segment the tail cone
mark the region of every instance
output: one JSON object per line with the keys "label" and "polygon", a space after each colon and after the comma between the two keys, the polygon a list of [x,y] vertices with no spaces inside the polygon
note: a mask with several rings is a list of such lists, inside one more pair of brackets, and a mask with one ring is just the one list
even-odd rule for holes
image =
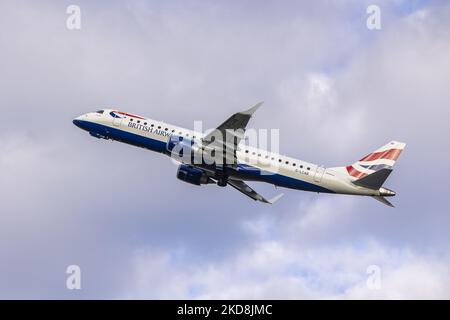
{"label": "tail cone", "polygon": [[396,194],[396,192],[392,190],[382,187],[379,190],[380,196],[384,196],[388,197],[395,196]]}

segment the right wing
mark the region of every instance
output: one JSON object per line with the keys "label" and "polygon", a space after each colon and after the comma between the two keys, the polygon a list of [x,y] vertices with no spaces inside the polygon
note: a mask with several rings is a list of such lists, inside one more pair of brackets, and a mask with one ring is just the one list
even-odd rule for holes
{"label": "right wing", "polygon": [[257,201],[260,201],[266,203],[273,204],[283,196],[283,194],[279,194],[279,195],[269,200],[266,199],[255,191],[243,181],[239,180],[228,179],[228,184],[249,197]]}

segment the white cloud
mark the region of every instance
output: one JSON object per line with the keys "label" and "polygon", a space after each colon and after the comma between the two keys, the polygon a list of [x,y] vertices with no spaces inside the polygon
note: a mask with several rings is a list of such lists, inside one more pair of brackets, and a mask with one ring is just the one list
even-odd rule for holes
{"label": "white cloud", "polygon": [[[323,73],[311,73],[304,76],[296,77],[283,81],[279,87],[278,92],[279,97],[286,109],[282,110],[283,114],[289,115],[290,118],[294,119],[288,128],[291,132],[295,132],[295,136],[302,134],[301,142],[310,137],[314,137],[315,143],[321,145],[321,151],[326,150],[328,154],[333,154],[338,152],[343,153],[348,152],[353,143],[364,137],[364,124],[367,120],[366,115],[366,109],[359,105],[353,104],[349,105],[347,100],[342,97],[342,94],[336,83],[337,80],[330,75]],[[339,165],[336,163],[327,163],[328,166]],[[301,131],[295,130],[299,126],[301,127]],[[311,148],[311,145],[306,146]]]}
{"label": "white cloud", "polygon": [[[449,256],[440,256],[435,252],[424,253],[405,246],[397,248],[364,235],[346,238],[347,233],[359,234],[350,223],[360,213],[354,203],[348,200],[316,199],[298,206],[302,210],[275,215],[265,214],[242,222],[243,230],[251,236],[253,240],[225,257],[207,262],[178,260],[176,251],[164,251],[148,248],[136,251],[133,261],[133,267],[121,297],[143,299],[147,298],[242,299],[426,299],[432,298],[443,299],[450,297],[450,273],[447,267],[449,262]],[[367,268],[374,265],[381,269],[381,286],[378,291],[367,286],[368,277]]]}
{"label": "white cloud", "polygon": [[[242,249],[237,255],[216,263],[202,264],[204,263],[173,264],[167,254],[149,251],[136,253],[135,261],[135,271],[124,291],[126,298],[158,298],[255,299],[310,299],[314,298],[331,299],[431,299],[447,299],[450,295],[449,285],[450,277],[446,262],[437,257],[424,255],[407,250],[396,250],[374,243],[366,243],[358,249],[350,244],[307,248],[301,247],[291,247],[283,241],[267,241]],[[367,287],[366,283],[369,276],[366,271],[371,264],[381,267],[381,287],[378,291]]]}

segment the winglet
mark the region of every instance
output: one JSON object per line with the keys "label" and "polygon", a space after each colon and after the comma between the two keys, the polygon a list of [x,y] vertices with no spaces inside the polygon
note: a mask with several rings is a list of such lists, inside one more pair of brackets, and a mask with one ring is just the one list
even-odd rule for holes
{"label": "winglet", "polygon": [[245,115],[249,115],[251,116],[264,102],[262,101],[256,104],[256,105],[245,111],[240,112],[240,113]]}
{"label": "winglet", "polygon": [[284,193],[282,193],[269,200],[266,201],[268,202],[266,203],[273,204],[277,201],[282,197],[284,196]]}

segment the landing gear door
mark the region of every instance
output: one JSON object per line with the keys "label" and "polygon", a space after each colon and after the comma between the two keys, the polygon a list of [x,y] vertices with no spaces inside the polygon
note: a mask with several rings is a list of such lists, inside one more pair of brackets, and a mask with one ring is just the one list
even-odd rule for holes
{"label": "landing gear door", "polygon": [[323,175],[325,171],[325,168],[322,166],[318,166],[315,173],[314,177],[314,181],[317,182],[321,182]]}

